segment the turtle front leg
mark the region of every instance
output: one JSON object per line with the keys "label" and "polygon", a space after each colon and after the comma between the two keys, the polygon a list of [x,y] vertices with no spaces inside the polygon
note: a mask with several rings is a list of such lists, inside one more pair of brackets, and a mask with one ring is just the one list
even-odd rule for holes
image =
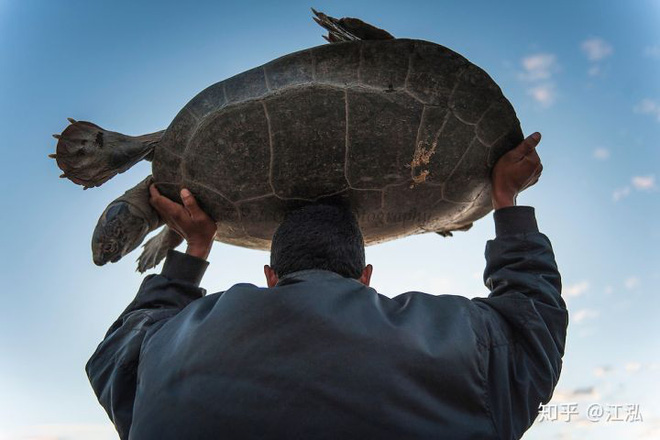
{"label": "turtle front leg", "polygon": [[142,242],[148,233],[161,226],[162,222],[157,213],[151,206],[149,202],[149,186],[153,181],[151,175],[137,185],[109,204],[100,217],[93,234],[92,243],[93,262],[100,267],[108,262],[116,262],[133,250]]}
{"label": "turtle front leg", "polygon": [[141,273],[158,265],[162,259],[166,256],[168,251],[177,247],[184,240],[177,232],[165,225],[162,230],[143,245],[144,250],[137,260],[138,264],[137,270]]}
{"label": "turtle front leg", "polygon": [[48,156],[57,160],[58,167],[64,172],[61,176],[87,188],[99,186],[117,174],[125,171],[151,153],[165,131],[134,137],[108,131],[90,122],[68,119],[72,123],[60,134],[53,135],[58,141],[55,154]]}

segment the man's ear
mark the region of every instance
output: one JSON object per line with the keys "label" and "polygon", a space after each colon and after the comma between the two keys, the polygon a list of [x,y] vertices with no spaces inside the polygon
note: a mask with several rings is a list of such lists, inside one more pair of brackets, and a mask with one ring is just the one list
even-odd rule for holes
{"label": "man's ear", "polygon": [[371,264],[367,264],[363,270],[359,280],[362,283],[366,286],[369,286],[371,277],[373,271],[373,267]]}
{"label": "man's ear", "polygon": [[266,279],[268,287],[271,288],[275,286],[278,283],[279,279],[277,275],[273,269],[268,265],[264,265],[264,272]]}

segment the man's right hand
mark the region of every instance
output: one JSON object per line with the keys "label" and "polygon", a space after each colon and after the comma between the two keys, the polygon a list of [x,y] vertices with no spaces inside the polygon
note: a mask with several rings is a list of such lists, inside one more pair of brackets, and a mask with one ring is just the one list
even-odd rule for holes
{"label": "man's right hand", "polygon": [[492,187],[492,203],[495,210],[509,206],[515,206],[518,193],[533,185],[538,181],[543,169],[539,155],[536,151],[536,147],[540,141],[541,137],[540,133],[535,132],[516,147],[502,156],[494,166],[491,177]]}
{"label": "man's right hand", "polygon": [[188,245],[186,253],[201,259],[207,259],[211,249],[216,231],[216,224],[199,206],[190,191],[184,188],[180,194],[184,205],[175,202],[160,194],[155,184],[150,184],[150,203],[167,225],[185,239]]}

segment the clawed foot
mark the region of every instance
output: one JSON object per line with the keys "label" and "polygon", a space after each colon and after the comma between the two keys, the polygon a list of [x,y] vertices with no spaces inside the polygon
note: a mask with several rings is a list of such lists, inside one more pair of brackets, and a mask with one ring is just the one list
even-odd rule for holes
{"label": "clawed foot", "polygon": [[68,178],[73,182],[86,188],[99,186],[117,174],[126,170],[143,158],[153,149],[153,143],[144,142],[144,137],[133,137],[108,131],[90,122],[78,121],[68,118],[70,123],[62,133],[53,135],[58,141],[55,154],[48,155],[56,160],[58,167],[63,171],[62,178]]}
{"label": "clawed foot", "polygon": [[149,269],[156,267],[166,256],[169,250],[177,247],[183,240],[180,235],[166,226],[164,229],[155,236],[148,240],[143,246],[144,250],[137,260],[138,264],[137,271],[142,273]]}

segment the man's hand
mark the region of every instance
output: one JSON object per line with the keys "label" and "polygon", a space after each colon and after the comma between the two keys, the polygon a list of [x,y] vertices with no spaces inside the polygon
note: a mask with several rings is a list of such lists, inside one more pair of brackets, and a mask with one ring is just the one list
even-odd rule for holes
{"label": "man's hand", "polygon": [[505,154],[498,160],[493,169],[491,178],[492,182],[492,202],[495,210],[509,206],[515,206],[518,193],[535,184],[538,180],[543,169],[539,155],[536,151],[536,147],[540,141],[541,137],[540,133],[536,132],[527,138],[515,148]]}
{"label": "man's hand", "polygon": [[181,197],[183,201],[183,205],[177,203],[161,195],[153,183],[150,187],[150,203],[169,227],[175,231],[185,239],[188,245],[186,253],[199,258],[207,259],[213,243],[215,233],[217,228],[215,223],[199,206],[190,191],[185,188],[181,190]]}

